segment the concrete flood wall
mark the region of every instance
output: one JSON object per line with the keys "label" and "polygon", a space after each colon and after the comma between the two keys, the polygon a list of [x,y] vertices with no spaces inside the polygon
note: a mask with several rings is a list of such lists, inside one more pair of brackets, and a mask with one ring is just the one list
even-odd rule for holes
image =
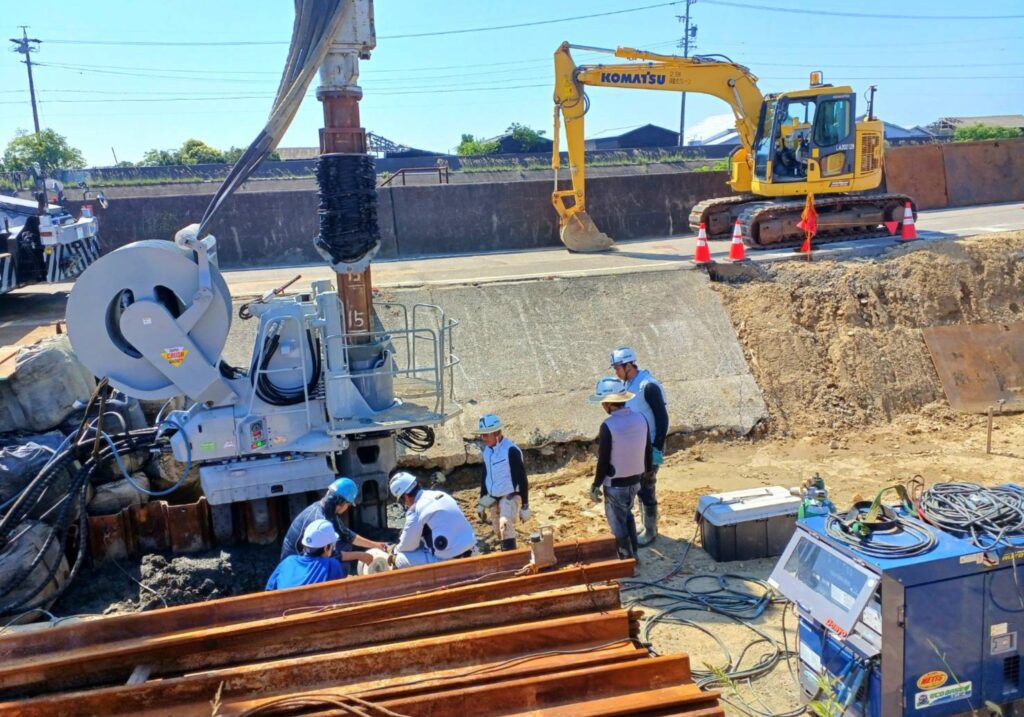
{"label": "concrete flood wall", "polygon": [[[381,300],[409,305],[424,303],[437,305],[460,323],[453,338],[454,352],[460,360],[454,375],[455,396],[465,411],[438,431],[438,443],[428,455],[429,462],[447,469],[478,460],[479,453],[465,444],[480,415],[494,411],[506,422],[508,434],[524,448],[595,439],[604,412],[586,401],[599,378],[610,374],[609,353],[623,343],[635,347],[643,367],[650,369],[666,388],[672,432],[719,431],[745,435],[767,416],[767,407],[724,308],[705,273],[682,268],[608,276],[561,278],[547,280],[382,290]],[[234,365],[248,365],[258,321],[235,321],[223,356]]]}
{"label": "concrete flood wall", "polygon": [[913,146],[887,150],[885,157],[886,188],[890,191],[906,193],[914,198],[919,209],[942,208],[1022,200],[1024,196],[1024,138]]}
{"label": "concrete flood wall", "polygon": [[[378,214],[383,243],[380,258],[391,259],[450,254],[521,250],[559,246],[557,215],[550,202],[551,181],[523,181],[514,183],[491,183],[383,188],[379,193]],[[233,195],[210,229],[219,239],[219,262],[224,269],[322,262],[311,244],[316,230],[316,193],[308,189],[300,191],[246,192]],[[729,194],[725,172],[688,172],[632,176],[594,178],[588,182],[588,203],[597,225],[616,239],[659,237],[686,231],[690,207],[702,198]],[[105,210],[97,208],[104,252],[140,239],[169,238],[182,226],[199,221],[211,197],[195,194],[117,199]],[[76,213],[82,202],[67,202]]]}

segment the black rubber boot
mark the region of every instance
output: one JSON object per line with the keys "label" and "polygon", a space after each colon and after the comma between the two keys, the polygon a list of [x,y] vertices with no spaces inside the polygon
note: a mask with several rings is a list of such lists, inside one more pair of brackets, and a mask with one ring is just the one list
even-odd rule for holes
{"label": "black rubber boot", "polygon": [[642,505],[642,511],[644,527],[644,532],[639,536],[638,540],[639,546],[644,547],[653,543],[658,535],[658,530],[657,526],[658,518],[658,513],[657,506],[652,506]]}
{"label": "black rubber boot", "polygon": [[619,556],[620,559],[630,559],[635,557],[632,547],[630,539],[626,537],[624,538],[616,538],[616,542]]}
{"label": "black rubber boot", "polygon": [[511,538],[507,539],[503,539],[501,542],[501,550],[503,551],[516,550],[517,546],[516,538]]}

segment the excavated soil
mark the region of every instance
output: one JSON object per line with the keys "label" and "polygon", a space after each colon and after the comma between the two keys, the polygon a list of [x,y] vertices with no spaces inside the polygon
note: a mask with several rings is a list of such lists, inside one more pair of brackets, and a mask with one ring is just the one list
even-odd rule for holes
{"label": "excavated soil", "polygon": [[[1024,231],[960,240],[911,244],[874,261],[787,262],[767,271],[763,280],[736,285],[716,284],[738,334],[756,379],[764,392],[772,416],[771,432],[804,435],[825,430],[838,435],[852,427],[883,424],[935,402],[946,401],[920,330],[926,327],[947,324],[1021,321],[1024,302]],[[932,413],[944,413],[939,406]]]}

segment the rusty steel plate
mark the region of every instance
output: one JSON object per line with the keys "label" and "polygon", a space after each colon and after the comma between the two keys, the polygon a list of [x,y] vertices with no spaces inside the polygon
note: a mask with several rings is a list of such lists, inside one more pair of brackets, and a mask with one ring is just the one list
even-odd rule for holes
{"label": "rusty steel plate", "polygon": [[1001,399],[1005,410],[1024,410],[1024,321],[1006,324],[978,324],[929,327],[923,330],[923,336],[951,407],[955,410],[970,413],[985,413],[990,406],[998,408]]}

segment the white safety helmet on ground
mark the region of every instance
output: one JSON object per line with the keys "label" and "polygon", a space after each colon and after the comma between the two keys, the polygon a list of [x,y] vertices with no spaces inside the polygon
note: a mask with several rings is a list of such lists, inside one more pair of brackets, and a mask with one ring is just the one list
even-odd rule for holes
{"label": "white safety helmet on ground", "polygon": [[606,377],[599,380],[596,385],[595,393],[588,398],[588,402],[596,404],[607,403],[623,403],[627,402],[633,398],[634,394],[628,391],[624,383],[616,377]]}
{"label": "white safety helmet on ground", "polygon": [[473,432],[476,435],[484,435],[497,432],[503,429],[503,424],[500,418],[495,414],[486,414],[479,419],[478,426]]}
{"label": "white safety helmet on ground", "polygon": [[303,546],[313,549],[320,549],[337,542],[339,536],[330,522],[324,519],[319,519],[312,522],[306,527],[301,540]]}
{"label": "white safety helmet on ground", "polygon": [[610,359],[610,366],[614,367],[618,365],[629,363],[637,363],[637,357],[635,352],[631,347],[625,346],[616,348],[612,351]]}
{"label": "white safety helmet on ground", "polygon": [[418,483],[416,477],[407,472],[400,471],[391,478],[389,485],[389,489],[394,498],[398,499],[410,492]]}

